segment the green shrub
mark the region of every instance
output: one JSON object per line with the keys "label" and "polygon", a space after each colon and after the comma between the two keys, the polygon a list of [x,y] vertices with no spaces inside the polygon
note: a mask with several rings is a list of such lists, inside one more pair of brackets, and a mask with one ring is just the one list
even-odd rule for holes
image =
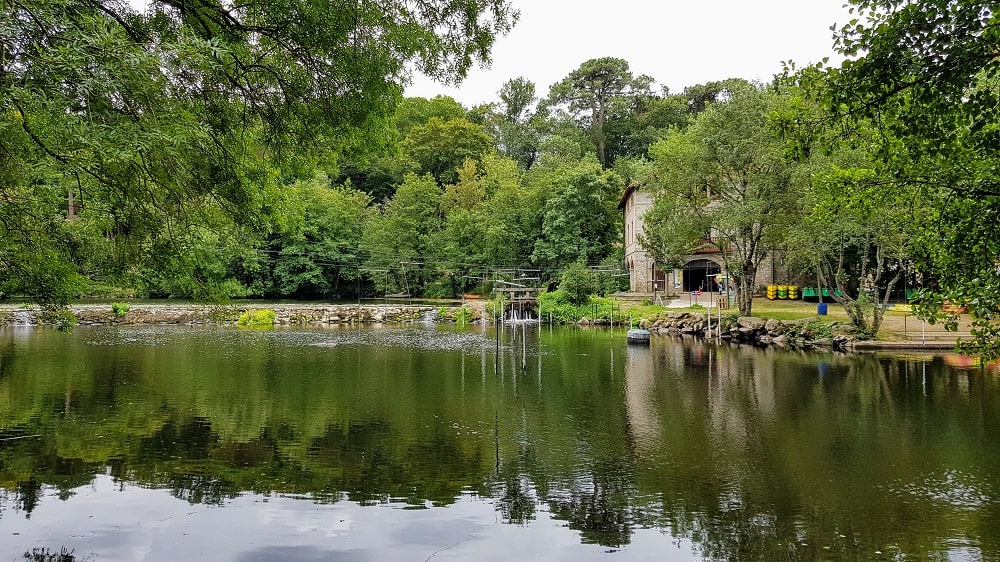
{"label": "green shrub", "polygon": [[240,311],[236,306],[230,305],[215,305],[211,307],[208,315],[210,320],[218,324],[223,324],[238,320],[240,316]]}
{"label": "green shrub", "polygon": [[457,323],[464,324],[469,323],[473,316],[473,310],[466,305],[462,305],[460,308],[455,311],[455,315],[454,319]]}
{"label": "green shrub", "polygon": [[425,285],[422,296],[427,299],[441,299],[451,297],[453,292],[451,287],[446,281],[440,281],[436,282],[432,282]]}
{"label": "green shrub", "polygon": [[273,327],[275,321],[276,315],[275,311],[270,309],[252,309],[242,312],[239,317],[238,325],[242,327],[260,328]]}
{"label": "green shrub", "polygon": [[823,322],[817,321],[808,324],[807,329],[809,335],[814,339],[827,338],[833,338],[833,330],[831,324]]}
{"label": "green shrub", "polygon": [[112,310],[116,316],[120,318],[124,316],[129,312],[130,308],[129,303],[125,302],[113,302],[111,305]]}
{"label": "green shrub", "polygon": [[486,312],[492,317],[498,317],[502,315],[505,310],[509,300],[509,298],[506,293],[498,293],[494,299],[487,301],[486,306]]}
{"label": "green shrub", "polygon": [[66,307],[55,305],[43,305],[40,316],[42,323],[52,325],[58,330],[64,332],[72,332],[78,321],[77,317]]}
{"label": "green shrub", "polygon": [[559,288],[571,304],[580,305],[587,303],[588,299],[594,292],[595,285],[593,274],[585,264],[581,262],[576,262],[567,268],[563,273]]}
{"label": "green shrub", "polygon": [[609,321],[613,320],[619,324],[627,322],[627,312],[623,312],[616,301],[612,298],[598,297],[589,297],[585,304],[574,305],[560,288],[559,290],[540,294],[538,298],[539,308],[539,317],[541,321],[547,322],[550,314],[554,322],[563,323],[575,323],[586,317],[591,321],[600,320]]}

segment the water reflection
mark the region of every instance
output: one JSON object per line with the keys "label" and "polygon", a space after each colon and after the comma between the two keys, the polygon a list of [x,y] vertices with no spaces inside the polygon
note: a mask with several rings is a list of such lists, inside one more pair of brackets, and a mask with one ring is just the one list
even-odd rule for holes
{"label": "water reflection", "polygon": [[[518,540],[532,557],[558,544],[557,557],[602,557],[609,549],[634,558],[670,552],[678,559],[948,558],[1000,557],[998,381],[980,370],[955,370],[935,356],[805,354],[659,338],[649,347],[626,346],[623,332],[534,326],[500,331],[458,328],[285,330],[268,332],[160,327],[80,330],[72,335],[39,330],[0,331],[0,535],[17,537],[8,559],[36,547],[77,547],[80,537],[107,536],[96,551],[103,559],[127,559],[135,553],[112,544],[154,540],[137,530],[125,532],[117,520],[90,521],[91,510],[125,506],[133,520],[176,533],[205,531],[181,522],[162,524],[161,511],[178,512],[155,493],[192,508],[226,508],[212,518],[227,540],[240,540],[238,505],[259,522],[277,501],[300,520],[311,505],[325,538],[350,536],[350,548],[289,539],[283,526],[254,524],[267,548],[209,549],[219,559],[279,555],[280,545],[294,544],[330,556],[398,558],[403,548],[431,554],[448,547],[480,555],[491,541]],[[398,524],[414,531],[386,546],[369,510],[388,510]],[[350,521],[370,520],[364,533]],[[140,559],[175,558],[146,553]]]}

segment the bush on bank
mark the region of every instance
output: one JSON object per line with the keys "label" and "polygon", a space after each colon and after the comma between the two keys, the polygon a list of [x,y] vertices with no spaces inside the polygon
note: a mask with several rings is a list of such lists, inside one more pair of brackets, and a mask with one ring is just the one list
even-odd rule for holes
{"label": "bush on bank", "polygon": [[620,303],[611,297],[590,296],[583,304],[573,304],[573,297],[561,289],[555,291],[542,293],[538,296],[539,318],[542,322],[548,322],[550,315],[554,323],[577,323],[583,320],[593,323],[611,323],[613,318],[614,323],[619,324],[627,321],[627,312],[623,312]]}

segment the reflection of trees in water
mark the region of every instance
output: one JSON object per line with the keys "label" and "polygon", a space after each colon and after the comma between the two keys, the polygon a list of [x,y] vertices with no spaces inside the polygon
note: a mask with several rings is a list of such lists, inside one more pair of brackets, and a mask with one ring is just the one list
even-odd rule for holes
{"label": "reflection of trees in water", "polygon": [[463,444],[455,433],[438,426],[424,442],[400,443],[399,430],[383,419],[339,425],[330,426],[322,437],[312,441],[309,450],[309,459],[313,469],[331,468],[338,473],[330,484],[345,492],[350,499],[364,505],[400,501],[415,505],[423,505],[427,500],[437,505],[447,505],[455,502],[476,474],[481,476],[472,482],[482,482],[482,476],[488,472],[483,450]]}
{"label": "reflection of trees in water", "polygon": [[74,562],[78,560],[73,550],[62,546],[59,550],[54,552],[47,548],[34,548],[29,552],[24,552],[23,559],[30,562]]}
{"label": "reflection of trees in water", "polygon": [[25,481],[18,482],[15,488],[15,509],[23,512],[26,518],[30,518],[31,514],[39,503],[43,495],[44,489],[42,483],[32,478]]}
{"label": "reflection of trees in water", "polygon": [[[546,509],[589,542],[612,547],[631,543],[636,528],[656,528],[694,541],[702,556],[723,561],[820,558],[861,559],[892,541],[904,553],[923,557],[959,528],[980,539],[984,552],[999,553],[1000,483],[1000,382],[977,373],[942,372],[940,364],[925,364],[877,357],[773,353],[746,348],[668,347],[659,354],[655,347],[626,357],[626,382],[620,376],[622,363],[589,367],[594,355],[565,354],[546,360],[546,367],[567,376],[433,378],[429,371],[407,378],[397,400],[379,401],[397,379],[317,377],[326,388],[276,381],[274,387],[248,386],[246,401],[255,403],[255,416],[244,416],[242,407],[217,398],[238,395],[228,387],[186,403],[166,389],[191,387],[150,376],[160,394],[135,409],[124,407],[148,391],[130,383],[116,392],[96,393],[75,378],[72,416],[64,415],[63,380],[39,385],[38,400],[17,402],[11,420],[32,420],[23,431],[47,437],[0,444],[0,511],[31,512],[54,485],[64,497],[110,467],[115,481],[166,489],[188,502],[219,503],[245,492],[289,494],[331,504],[346,497],[363,505],[393,502],[446,505],[471,492],[492,501],[503,523],[526,526]],[[926,475],[952,475],[976,483],[987,502],[973,510],[950,506],[928,483],[948,487],[955,483]],[[524,420],[492,435],[497,410],[501,419]],[[109,375],[100,384],[121,384]]]}
{"label": "reflection of trees in water", "polygon": [[540,498],[530,475],[542,472],[542,468],[532,446],[523,443],[517,456],[511,460],[502,462],[500,466],[496,481],[490,488],[490,496],[496,499],[496,506],[506,524],[523,525],[535,519],[536,509]]}
{"label": "reflection of trees in water", "polygon": [[14,372],[14,363],[17,357],[17,349],[13,341],[11,340],[0,346],[0,381],[2,381],[6,375]]}
{"label": "reflection of trees in water", "polygon": [[622,546],[630,543],[633,526],[642,522],[636,520],[632,507],[637,495],[634,480],[635,466],[631,459],[619,458],[596,462],[590,467],[589,474],[579,476],[563,490],[551,490],[545,500],[555,517],[566,521],[571,529],[581,532],[583,542],[599,544],[605,546]]}

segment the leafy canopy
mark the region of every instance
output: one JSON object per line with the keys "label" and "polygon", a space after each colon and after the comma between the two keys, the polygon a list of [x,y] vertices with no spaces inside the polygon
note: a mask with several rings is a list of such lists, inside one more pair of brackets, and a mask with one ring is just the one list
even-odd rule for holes
{"label": "leafy canopy", "polygon": [[[1,0],[0,27],[0,201],[25,201],[27,214],[18,214],[20,204],[0,205],[0,262],[11,268],[10,286],[42,299],[66,301],[75,274],[89,274],[73,232],[84,231],[112,242],[107,264],[127,272],[134,264],[149,265],[149,257],[184,245],[203,213],[228,217],[249,228],[265,231],[275,207],[267,187],[276,185],[277,170],[293,174],[340,155],[357,157],[389,147],[391,120],[411,67],[446,81],[459,80],[476,60],[486,62],[495,37],[509,30],[517,15],[505,0],[446,0],[345,3],[322,0],[240,2],[153,0],[141,14],[126,3],[112,0]],[[69,193],[83,205],[78,218],[95,229],[74,229],[62,223],[61,210]],[[24,265],[24,255],[38,255],[46,260],[45,272]]]}

